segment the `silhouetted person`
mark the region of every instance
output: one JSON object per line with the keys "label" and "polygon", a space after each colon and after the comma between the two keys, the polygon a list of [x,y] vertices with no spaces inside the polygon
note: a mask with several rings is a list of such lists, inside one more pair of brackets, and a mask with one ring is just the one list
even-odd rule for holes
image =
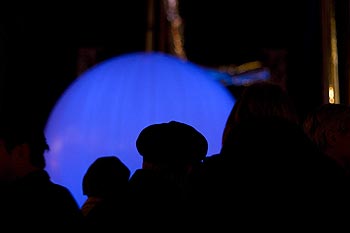
{"label": "silhouetted person", "polygon": [[[278,118],[285,119],[290,122],[299,124],[299,118],[292,100],[286,91],[279,85],[275,83],[267,81],[260,81],[248,85],[237,99],[226,121],[221,140],[222,146],[225,142],[227,137],[236,127],[240,122],[250,120],[266,118]],[[214,176],[220,176],[220,168],[221,159],[219,153],[218,154],[210,155],[205,158],[202,166],[201,173],[207,173],[213,170],[219,170],[219,172],[210,172],[210,175],[213,180],[219,179]]]}
{"label": "silhouetted person", "polygon": [[128,197],[129,199],[128,185],[130,174],[129,168],[116,156],[103,156],[96,159],[89,167],[84,175],[82,184],[83,194],[87,196],[87,200],[83,203],[82,210],[84,217],[84,221],[86,229],[100,231],[125,230],[124,225],[130,218],[128,212],[129,204]]}
{"label": "silhouetted person", "polygon": [[240,229],[251,230],[257,227],[261,230],[304,229],[320,229],[326,226],[332,226],[336,223],[342,226],[348,223],[349,194],[344,185],[346,181],[344,175],[338,166],[326,156],[320,152],[304,133],[300,125],[285,119],[272,117],[241,120],[232,131],[228,134],[217,161],[216,169],[209,171],[217,174],[213,176],[208,172],[198,192],[207,194],[207,198],[203,198],[197,207],[199,219],[212,215],[208,225],[215,226],[223,230]]}
{"label": "silhouetted person", "polygon": [[2,184],[7,183],[2,196],[6,194],[6,198],[1,198],[2,204],[2,226],[8,226],[7,230],[16,232],[24,229],[30,231],[40,231],[61,230],[75,230],[80,229],[82,221],[82,216],[78,205],[71,193],[66,187],[53,183],[50,179],[49,175],[45,169],[45,158],[43,153],[49,149],[42,129],[27,119],[11,119],[1,114],[0,127],[0,153],[1,161],[6,161],[6,164],[1,165],[1,176]]}
{"label": "silhouetted person", "polygon": [[187,216],[189,207],[187,202],[188,198],[188,177],[192,170],[199,164],[206,155],[208,148],[208,144],[206,138],[192,126],[176,121],[169,121],[171,122],[149,125],[140,132],[136,142],[137,150],[143,158],[142,168],[135,171],[130,180],[130,187],[134,212],[133,216],[138,220],[134,223],[141,225],[143,229],[168,231],[185,229],[187,217],[193,218],[193,216]]}
{"label": "silhouetted person", "polygon": [[321,151],[334,160],[343,168],[348,175],[350,175],[350,106],[343,104],[332,104],[325,104],[309,112],[303,123],[304,131],[317,146]]}

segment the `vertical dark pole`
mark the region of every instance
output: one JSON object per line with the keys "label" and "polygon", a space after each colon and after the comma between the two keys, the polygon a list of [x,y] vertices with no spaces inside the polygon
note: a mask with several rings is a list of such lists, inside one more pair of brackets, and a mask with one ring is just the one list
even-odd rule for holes
{"label": "vertical dark pole", "polygon": [[154,4],[155,6],[154,0],[148,0],[147,9],[147,21],[146,40],[146,46],[145,44],[146,51],[153,51],[154,49]]}

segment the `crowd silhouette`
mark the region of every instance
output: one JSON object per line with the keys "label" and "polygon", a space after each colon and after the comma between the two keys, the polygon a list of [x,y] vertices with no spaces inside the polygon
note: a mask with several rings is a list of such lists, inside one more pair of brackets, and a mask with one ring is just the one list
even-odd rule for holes
{"label": "crowd silhouette", "polygon": [[126,229],[131,230],[158,231],[213,230],[217,232],[241,230],[306,230],[346,227],[349,218],[350,204],[349,192],[350,150],[350,106],[338,104],[326,104],[310,111],[310,115],[303,121],[298,118],[293,103],[285,90],[275,83],[259,82],[247,86],[227,117],[227,122],[222,131],[222,146],[218,154],[208,155],[208,144],[206,136],[190,125],[175,120],[148,125],[138,135],[135,145],[142,159],[142,166],[132,174],[127,166],[116,155],[100,156],[87,168],[82,181],[82,189],[87,198],[83,206],[79,207],[68,189],[61,185],[53,183],[45,169],[44,152],[49,149],[42,129],[21,119],[12,119],[5,114],[1,114],[0,137],[0,172],[3,225],[15,231],[24,226],[29,230],[43,230],[48,226],[63,230],[83,230],[103,232]]}

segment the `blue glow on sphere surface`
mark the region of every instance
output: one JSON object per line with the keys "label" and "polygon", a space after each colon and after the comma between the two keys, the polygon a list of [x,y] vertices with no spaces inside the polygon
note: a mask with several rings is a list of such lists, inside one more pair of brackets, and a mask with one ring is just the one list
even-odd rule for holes
{"label": "blue glow on sphere surface", "polygon": [[173,56],[157,52],[139,52],[119,56],[100,63],[91,68],[81,75],[70,85],[57,102],[52,111],[46,124],[45,133],[51,150],[46,154],[47,164],[47,169],[53,181],[69,188],[80,206],[86,199],[82,192],[82,179],[89,165],[98,157],[108,155],[116,155],[128,166],[132,173],[142,165],[142,158],[136,150],[136,139],[142,129],[149,125],[174,120],[189,124],[198,130],[207,138],[209,146],[207,155],[218,153],[221,147],[221,138],[224,126],[229,113],[235,102],[233,95],[221,84],[212,78],[210,72],[192,63]]}

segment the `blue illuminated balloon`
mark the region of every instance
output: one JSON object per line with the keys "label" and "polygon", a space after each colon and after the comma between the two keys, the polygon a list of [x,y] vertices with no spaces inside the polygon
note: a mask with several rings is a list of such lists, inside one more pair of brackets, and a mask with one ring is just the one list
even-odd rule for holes
{"label": "blue illuminated balloon", "polygon": [[142,129],[151,124],[166,122],[173,120],[183,122],[192,126],[202,133],[207,139],[209,144],[208,155],[216,153],[220,150],[222,132],[229,113],[235,102],[233,95],[221,84],[212,78],[210,72],[199,66],[171,55],[155,52],[138,52],[112,58],[94,66],[81,75],[68,87],[54,107],[46,124],[45,133],[51,150],[46,154],[47,164],[47,169],[53,181],[64,185],[70,189],[80,205],[87,198],[82,195],[82,179],[89,165],[98,157],[108,155],[116,155],[129,167],[132,173],[142,165],[142,158],[138,153],[136,147],[136,139]]}

